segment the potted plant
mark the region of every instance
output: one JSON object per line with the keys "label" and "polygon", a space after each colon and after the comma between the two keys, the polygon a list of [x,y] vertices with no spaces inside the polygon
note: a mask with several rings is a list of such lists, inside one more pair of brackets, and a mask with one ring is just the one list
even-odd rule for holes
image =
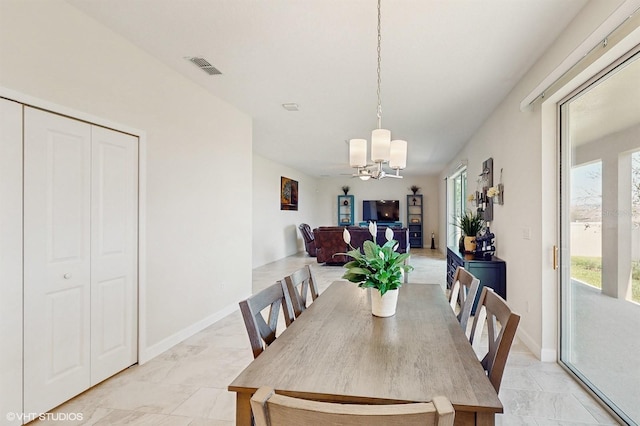
{"label": "potted plant", "polygon": [[476,248],[476,237],[484,227],[484,221],[480,213],[467,210],[464,214],[457,218],[454,224],[459,228],[460,228],[464,237],[464,248],[466,252],[474,252]]}
{"label": "potted plant", "polygon": [[416,185],[412,185],[410,188],[410,189],[413,193],[413,195],[416,195],[417,193],[420,189],[421,188]]}
{"label": "potted plant", "polygon": [[351,250],[346,254],[354,259],[345,264],[346,271],[342,278],[355,283],[362,288],[371,288],[378,291],[371,291],[372,315],[380,317],[388,317],[395,314],[398,294],[398,290],[402,285],[404,273],[411,271],[414,267],[404,264],[410,253],[397,253],[398,242],[393,239],[393,231],[389,226],[385,232],[386,242],[382,247],[376,244],[377,226],[374,222],[369,222],[369,231],[373,237],[373,241],[366,240],[363,245],[364,254],[358,249],[351,246],[351,237],[349,231],[345,228],[343,235],[344,240],[349,246]]}
{"label": "potted plant", "polygon": [[348,191],[350,190],[350,187],[346,185],[343,185],[345,186],[341,186],[343,187],[341,188],[344,193],[345,196],[348,195]]}

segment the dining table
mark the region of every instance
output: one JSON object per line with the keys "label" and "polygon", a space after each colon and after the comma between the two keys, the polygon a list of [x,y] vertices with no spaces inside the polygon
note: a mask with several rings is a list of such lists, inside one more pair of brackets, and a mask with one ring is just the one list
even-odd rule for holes
{"label": "dining table", "polygon": [[455,408],[455,425],[495,425],[495,413],[503,413],[503,407],[497,395],[447,300],[443,288],[437,284],[403,284],[399,290],[396,314],[387,318],[374,317],[371,312],[370,290],[346,281],[335,281],[260,355],[249,364],[229,386],[228,390],[236,393],[236,425],[252,425],[250,398],[257,389],[263,386],[273,387],[277,393],[294,397],[330,402],[368,404],[427,402],[439,395],[447,397]]}

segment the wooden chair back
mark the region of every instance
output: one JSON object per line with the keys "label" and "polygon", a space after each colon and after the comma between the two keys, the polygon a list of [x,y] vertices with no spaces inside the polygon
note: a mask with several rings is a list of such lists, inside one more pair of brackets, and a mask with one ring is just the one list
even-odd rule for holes
{"label": "wooden chair back", "polygon": [[460,304],[460,310],[457,316],[458,319],[462,328],[466,334],[468,321],[470,317],[480,284],[480,280],[472,274],[462,267],[457,267],[453,280],[449,301],[451,306],[454,311],[456,310],[456,304]]}
{"label": "wooden chair back", "polygon": [[[489,287],[484,287],[481,294],[478,304],[478,309],[485,308],[475,315],[471,335],[471,345],[482,334],[476,329],[482,329],[484,322],[484,316],[486,318],[488,341],[488,351],[481,361],[482,365],[487,372],[489,378],[496,391],[499,392],[500,385],[511,346],[515,336],[518,324],[520,320],[520,316],[512,312],[505,300],[498,295]],[[498,322],[500,326],[498,329]]]}
{"label": "wooden chair back", "polygon": [[306,264],[306,266],[296,271],[290,275],[284,278],[284,282],[283,289],[288,295],[291,300],[294,314],[296,319],[310,304],[308,297],[310,292],[311,300],[316,300],[319,294],[317,284],[313,276],[310,266]]}
{"label": "wooden chair back", "polygon": [[447,398],[440,396],[434,397],[431,403],[418,403],[378,405],[345,404],[321,402],[289,397],[275,393],[273,389],[266,387],[260,387],[251,399],[251,405],[256,426],[314,425],[319,426],[339,425],[346,426],[450,426],[454,424],[455,411]]}
{"label": "wooden chair back", "polygon": [[[272,343],[276,338],[276,330],[281,306],[282,307],[286,325],[288,327],[294,319],[293,311],[291,301],[288,294],[284,292],[282,283],[279,281],[245,300],[239,302],[240,308],[251,345],[254,357],[255,358],[263,352],[266,346]],[[269,309],[266,321],[262,313],[268,307]]]}

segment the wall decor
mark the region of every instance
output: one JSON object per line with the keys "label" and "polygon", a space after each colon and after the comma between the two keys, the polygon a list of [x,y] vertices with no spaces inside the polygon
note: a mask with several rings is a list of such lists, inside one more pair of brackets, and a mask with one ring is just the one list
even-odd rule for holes
{"label": "wall decor", "polygon": [[281,189],[280,202],[281,210],[298,210],[298,182],[289,178],[285,177],[281,177]]}
{"label": "wall decor", "polygon": [[493,158],[489,158],[482,163],[482,172],[479,176],[479,185],[481,188],[476,195],[476,201],[479,213],[481,213],[483,219],[487,222],[493,221],[493,197],[488,196],[487,192],[493,185]]}
{"label": "wall decor", "polygon": [[494,198],[496,204],[501,205],[505,204],[504,203],[504,197],[503,174],[503,170],[501,167],[500,172],[500,176],[498,185],[496,187],[496,194]]}

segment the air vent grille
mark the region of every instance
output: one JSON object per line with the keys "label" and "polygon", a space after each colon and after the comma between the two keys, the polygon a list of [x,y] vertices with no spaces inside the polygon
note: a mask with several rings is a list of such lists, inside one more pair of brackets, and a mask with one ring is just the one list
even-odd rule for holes
{"label": "air vent grille", "polygon": [[187,57],[187,59],[205,72],[210,75],[221,75],[222,73],[209,62],[205,59],[201,57]]}

